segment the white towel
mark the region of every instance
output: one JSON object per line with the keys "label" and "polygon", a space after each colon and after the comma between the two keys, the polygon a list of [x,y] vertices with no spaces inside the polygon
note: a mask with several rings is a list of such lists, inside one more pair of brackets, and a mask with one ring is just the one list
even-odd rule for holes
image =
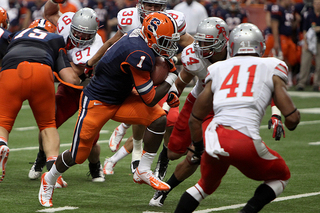
{"label": "white towel", "polygon": [[306,37],[308,45],[308,50],[314,54],[312,55],[316,55],[317,53],[317,37],[315,32],[313,28],[311,27],[310,27],[306,34]]}
{"label": "white towel", "polygon": [[216,158],[219,159],[218,155],[227,156],[229,156],[229,153],[224,151],[223,147],[222,149],[216,131],[217,124],[213,122],[211,122],[208,126],[205,132],[205,141],[206,145],[205,149],[207,153],[211,156]]}

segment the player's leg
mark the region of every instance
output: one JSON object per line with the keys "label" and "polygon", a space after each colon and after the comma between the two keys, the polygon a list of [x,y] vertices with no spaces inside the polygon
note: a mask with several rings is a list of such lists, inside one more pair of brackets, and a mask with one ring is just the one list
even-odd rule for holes
{"label": "player's leg", "polygon": [[39,201],[41,205],[46,206],[52,206],[53,187],[58,177],[63,173],[70,167],[76,164],[81,164],[89,157],[95,138],[99,133],[101,129],[108,120],[113,116],[115,112],[118,108],[118,106],[112,105],[107,106],[103,104],[99,105],[95,105],[93,104],[99,101],[95,100],[89,100],[87,96],[82,95],[80,102],[81,106],[79,110],[78,119],[75,127],[73,140],[72,144],[71,149],[66,151],[59,155],[55,163],[50,170],[50,171],[43,174],[41,180],[41,184],[39,194]]}
{"label": "player's leg", "polygon": [[133,137],[133,141],[132,158],[130,168],[131,168],[131,172],[134,173],[139,164],[142,154],[143,146],[142,144],[144,133],[146,129],[146,127],[142,125],[132,125]]}
{"label": "player's leg", "polygon": [[118,161],[119,161],[125,157],[132,152],[133,148],[133,141],[132,136],[130,136],[125,143],[112,157],[108,158],[106,158],[104,162],[104,166],[103,170],[104,174],[108,175],[112,175],[114,174],[114,170],[113,170]]}
{"label": "player's leg", "polygon": [[105,177],[103,171],[102,166],[100,162],[100,146],[97,142],[97,136],[94,143],[94,144],[91,150],[90,154],[88,158],[89,164],[89,171],[92,178],[92,182],[103,182],[105,181]]}
{"label": "player's leg", "polygon": [[132,125],[130,124],[121,123],[118,127],[115,128],[109,140],[109,147],[112,152],[116,152],[119,148],[121,142],[123,138],[126,133],[127,129]]}
{"label": "player's leg", "polygon": [[[113,119],[117,121],[126,123],[139,124],[147,127],[145,131],[143,141],[144,145],[143,152],[139,165],[136,170],[133,177],[135,182],[140,184],[144,183],[149,185],[158,190],[167,190],[169,189],[168,185],[156,178],[151,170],[151,166],[154,159],[157,151],[162,141],[165,130],[166,122],[166,118],[165,113],[159,105],[155,105],[154,107],[149,107],[144,104],[139,96],[133,94],[129,96],[121,106],[113,118]],[[138,110],[131,110],[133,109],[140,109]]]}

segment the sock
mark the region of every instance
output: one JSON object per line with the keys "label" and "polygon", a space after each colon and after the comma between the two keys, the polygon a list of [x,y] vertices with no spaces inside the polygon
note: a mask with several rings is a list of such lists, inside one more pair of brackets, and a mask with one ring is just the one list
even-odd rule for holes
{"label": "sock", "polygon": [[111,161],[115,163],[119,161],[128,155],[129,153],[125,148],[123,145],[110,159]]}
{"label": "sock", "polygon": [[167,156],[167,148],[163,143],[163,148],[160,154],[161,159],[160,157],[160,159],[163,161],[169,161],[168,157]]}
{"label": "sock", "polygon": [[198,207],[199,203],[197,200],[192,197],[189,193],[185,192],[184,193],[181,197],[179,202],[175,210],[175,213],[191,213]]}
{"label": "sock", "polygon": [[57,156],[51,156],[53,157],[48,157],[46,161],[46,167],[49,172],[52,167],[54,163],[57,158]]}
{"label": "sock", "polygon": [[44,151],[42,150],[40,150],[40,147],[37,155],[38,160],[39,159],[44,159],[42,158],[46,159],[46,155]]}
{"label": "sock", "polygon": [[46,182],[50,185],[55,185],[56,182],[58,177],[63,173],[58,172],[56,168],[56,166],[57,165],[53,164],[50,170],[45,176],[45,178],[44,176]]}
{"label": "sock", "polygon": [[256,190],[253,197],[250,199],[241,211],[245,212],[246,213],[255,213],[260,211],[265,205],[269,203],[276,198],[275,192],[272,189],[272,188],[265,184],[261,184]]}
{"label": "sock", "polygon": [[170,185],[171,188],[170,189],[167,193],[168,193],[174,188],[179,185],[182,181],[177,180],[177,179],[174,173],[172,175],[166,183]]}
{"label": "sock", "polygon": [[142,149],[143,151],[142,144],[142,138],[141,140],[137,140],[133,138],[133,145],[132,158],[132,162],[138,160],[140,160],[142,155]]}
{"label": "sock", "polygon": [[140,173],[145,172],[151,170],[151,166],[155,157],[157,153],[151,153],[145,152],[142,156],[139,164],[138,169]]}
{"label": "sock", "polygon": [[124,133],[126,133],[127,129],[132,125],[130,124],[121,123],[118,127],[119,131],[123,134]]}

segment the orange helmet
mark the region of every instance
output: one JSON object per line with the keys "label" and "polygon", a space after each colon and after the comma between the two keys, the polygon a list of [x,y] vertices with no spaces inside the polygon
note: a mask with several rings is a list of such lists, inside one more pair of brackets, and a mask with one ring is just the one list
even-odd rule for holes
{"label": "orange helmet", "polygon": [[145,41],[151,49],[152,48],[159,56],[163,56],[169,59],[175,55],[178,49],[177,42],[180,38],[177,27],[176,21],[168,14],[164,12],[154,12],[147,15],[144,19],[142,25],[141,33]]}
{"label": "orange helmet", "polygon": [[10,28],[9,27],[9,18],[7,13],[6,10],[1,7],[0,8],[0,27],[2,27],[6,29]]}
{"label": "orange helmet", "polygon": [[38,20],[34,20],[29,26],[29,28],[33,28],[37,27],[45,30],[51,33],[55,33],[56,29],[56,28],[52,23],[45,19],[36,19]]}

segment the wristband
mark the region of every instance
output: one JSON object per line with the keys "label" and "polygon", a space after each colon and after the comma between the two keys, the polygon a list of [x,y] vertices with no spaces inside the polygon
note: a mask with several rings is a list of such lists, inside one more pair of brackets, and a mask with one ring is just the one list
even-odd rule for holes
{"label": "wristband", "polygon": [[175,81],[177,79],[177,75],[175,73],[169,72],[167,78],[165,80],[168,84],[172,85]]}
{"label": "wristband", "polygon": [[285,116],[284,115],[285,118],[291,115],[298,110],[297,109],[296,107],[292,112]]}
{"label": "wristband", "polygon": [[179,96],[180,96],[177,88],[174,82],[173,84],[169,90],[168,93],[169,95],[171,91],[172,92],[173,92],[177,94],[179,98]]}
{"label": "wristband", "polygon": [[271,109],[272,115],[277,115],[281,116],[281,112],[276,106],[272,106]]}
{"label": "wristband", "polygon": [[166,103],[168,102],[164,102],[162,108],[164,110],[167,112],[169,112],[170,108],[170,106]]}

